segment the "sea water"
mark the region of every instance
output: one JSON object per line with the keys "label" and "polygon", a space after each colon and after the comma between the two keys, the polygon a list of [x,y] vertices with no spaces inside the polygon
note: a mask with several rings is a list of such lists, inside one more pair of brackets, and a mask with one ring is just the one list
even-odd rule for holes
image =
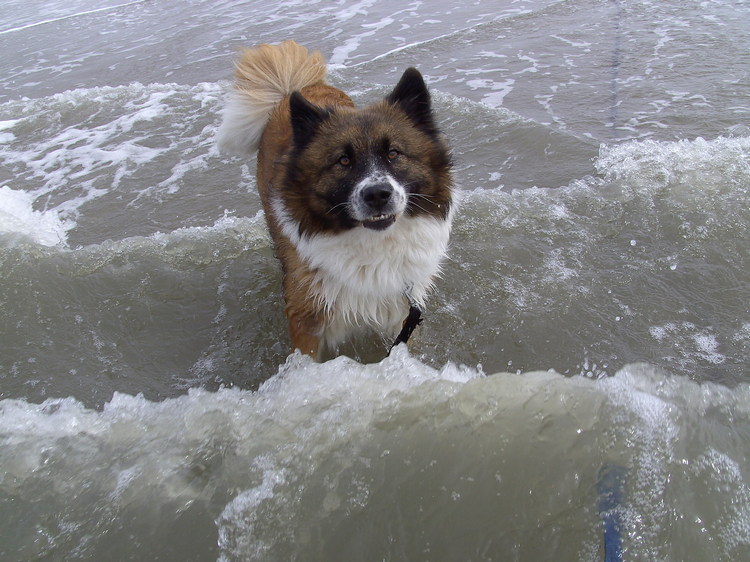
{"label": "sea water", "polygon": [[[486,3],[306,2],[5,2],[0,13],[0,270],[0,559],[349,560],[602,560],[609,535],[627,560],[738,560],[750,557],[750,305],[750,117],[749,8],[742,2],[523,1]],[[219,155],[214,138],[237,47],[290,38],[323,52],[329,62],[329,79],[363,105],[386,96],[407,66],[418,66],[430,85],[439,122],[452,145],[460,207],[445,268],[412,344],[385,358],[388,342],[373,337],[341,351],[348,355],[320,365],[289,352],[279,276],[254,184],[255,161]],[[607,470],[617,470],[616,489],[607,489]]]}

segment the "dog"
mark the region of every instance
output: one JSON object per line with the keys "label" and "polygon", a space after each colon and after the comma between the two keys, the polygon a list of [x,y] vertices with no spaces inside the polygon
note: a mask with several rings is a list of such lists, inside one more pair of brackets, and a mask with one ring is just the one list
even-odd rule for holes
{"label": "dog", "polygon": [[359,110],[344,92],[325,83],[326,65],[321,53],[309,51],[291,40],[275,45],[263,45],[242,51],[236,63],[235,80],[229,93],[216,139],[221,150],[246,155],[257,153],[257,185],[276,256],[281,261],[285,307],[292,347],[317,359],[362,329],[374,329],[388,336],[398,333],[412,307],[422,310],[447,250],[455,207],[450,149],[435,123],[431,105],[431,98],[421,74],[414,67],[406,70],[391,93],[379,102]]}

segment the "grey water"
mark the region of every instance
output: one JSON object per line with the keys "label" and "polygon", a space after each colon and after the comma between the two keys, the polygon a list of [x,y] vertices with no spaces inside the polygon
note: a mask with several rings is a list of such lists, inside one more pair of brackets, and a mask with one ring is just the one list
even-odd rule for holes
{"label": "grey water", "polygon": [[[490,2],[288,1],[11,1],[0,6],[0,435],[0,559],[333,560],[604,560],[606,520],[614,515],[625,560],[750,560],[750,60],[750,6],[742,1],[527,0]],[[428,80],[440,124],[452,145],[460,203],[448,260],[413,343],[384,359],[388,342],[369,338],[341,351],[346,355],[319,365],[290,353],[275,262],[254,185],[255,160],[220,155],[213,143],[237,48],[289,38],[324,53],[331,81],[364,105],[387,94],[407,66],[417,66]],[[613,507],[602,508],[601,473],[614,466],[626,475]]]}

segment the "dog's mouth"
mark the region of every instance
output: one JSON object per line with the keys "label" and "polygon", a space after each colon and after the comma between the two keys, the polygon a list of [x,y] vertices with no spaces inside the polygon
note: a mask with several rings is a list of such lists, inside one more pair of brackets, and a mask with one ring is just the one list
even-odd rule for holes
{"label": "dog's mouth", "polygon": [[375,230],[384,230],[391,226],[396,220],[396,215],[381,214],[376,216],[370,217],[361,222],[365,228]]}

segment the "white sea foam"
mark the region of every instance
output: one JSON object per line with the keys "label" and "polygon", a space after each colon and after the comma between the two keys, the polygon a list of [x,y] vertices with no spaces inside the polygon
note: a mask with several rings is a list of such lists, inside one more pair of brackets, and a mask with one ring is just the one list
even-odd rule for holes
{"label": "white sea foam", "polygon": [[490,93],[483,94],[482,102],[492,107],[497,107],[501,106],[504,98],[512,91],[515,79],[506,79],[502,81],[495,81],[488,79],[472,79],[466,81],[466,85],[473,89],[490,90]]}
{"label": "white sea foam", "polygon": [[16,137],[13,133],[9,132],[5,132],[5,130],[11,128],[17,124],[21,120],[16,119],[12,120],[6,120],[0,121],[0,144],[9,143],[16,139]]}
{"label": "white sea foam", "polygon": [[115,10],[144,2],[145,0],[135,0],[133,1],[122,4],[78,12],[72,14],[62,15],[59,17],[42,20],[8,29],[0,31],[0,35],[12,33],[24,30],[31,28],[61,21],[82,16],[108,11]]}
{"label": "white sea foam", "polygon": [[31,194],[23,191],[15,190],[3,185],[0,189],[0,234],[11,234],[20,235],[42,245],[49,246],[65,245],[67,232],[76,225],[72,220],[62,220],[55,210],[39,211],[33,208],[35,197]]}
{"label": "white sea foam", "polygon": [[222,86],[215,84],[182,85],[173,84],[131,85],[73,90],[45,98],[7,102],[0,107],[4,114],[24,116],[0,122],[0,162],[14,174],[12,190],[32,192],[37,200],[44,198],[48,215],[56,213],[67,231],[76,226],[85,206],[104,197],[116,199],[118,208],[146,199],[175,194],[180,190],[186,177],[207,173],[208,162],[219,159],[213,140],[215,116],[221,101]]}
{"label": "white sea foam", "polygon": [[750,182],[750,137],[720,137],[712,140],[699,138],[674,142],[661,142],[648,140],[628,142],[614,145],[602,145],[599,155],[595,162],[596,169],[609,180],[619,180],[634,188],[654,192],[672,186],[672,196],[679,198],[685,194],[711,197],[715,194],[737,189],[746,190]]}

